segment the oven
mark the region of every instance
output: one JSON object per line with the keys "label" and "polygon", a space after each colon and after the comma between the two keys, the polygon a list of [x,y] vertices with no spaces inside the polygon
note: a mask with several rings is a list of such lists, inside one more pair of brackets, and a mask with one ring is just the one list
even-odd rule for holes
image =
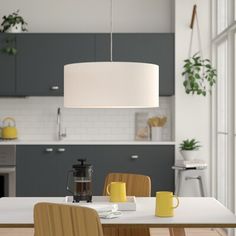
{"label": "oven", "polygon": [[0,197],[12,197],[16,196],[16,147],[13,145],[0,145]]}

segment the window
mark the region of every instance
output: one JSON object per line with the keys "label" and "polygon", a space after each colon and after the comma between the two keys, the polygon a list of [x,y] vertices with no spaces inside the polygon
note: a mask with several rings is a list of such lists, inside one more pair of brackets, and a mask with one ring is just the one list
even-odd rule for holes
{"label": "window", "polygon": [[234,2],[234,21],[236,21],[236,2]]}
{"label": "window", "polygon": [[217,71],[218,75],[217,82],[217,126],[217,132],[223,133],[227,133],[227,103],[228,103],[227,99],[228,89],[227,68],[228,63],[227,62],[227,42],[225,39],[225,41],[217,46]]}
{"label": "window", "polygon": [[228,11],[227,12],[228,5],[228,1],[226,0],[217,0],[217,33],[220,33],[221,32],[227,27],[228,23],[228,13],[227,15]]}
{"label": "window", "polygon": [[[234,153],[234,157],[236,154],[236,91],[235,93],[236,89],[236,82],[234,82],[234,122],[233,120],[234,126],[234,151],[233,149]],[[234,68],[233,81],[236,81],[236,30],[234,33]],[[236,4],[235,2],[235,6],[236,8]],[[236,13],[235,11],[235,15],[236,17]]]}
{"label": "window", "polygon": [[212,134],[213,139],[212,146],[212,162],[214,167],[212,177],[213,188],[212,189],[212,194],[227,207],[234,211],[235,210],[234,205],[236,206],[236,197],[234,191],[236,188],[235,161],[236,141],[235,137],[236,129],[236,97],[235,93],[236,89],[235,77],[236,69],[236,21],[236,5],[235,0],[212,0],[213,2],[212,13],[214,17],[212,22],[214,35],[212,42],[213,60],[218,73],[215,92],[212,98],[213,110],[212,116],[213,130]]}
{"label": "window", "polygon": [[[236,81],[236,32],[234,32],[234,63],[235,61],[234,66],[234,76],[233,80]],[[236,145],[236,92],[234,94],[234,129],[235,143]],[[236,86],[236,82],[234,82],[234,91],[236,91]],[[235,6],[236,8],[236,4],[235,2]],[[235,149],[236,151],[236,147],[235,145]],[[235,15],[236,17],[236,12]],[[236,155],[236,152],[235,153]]]}
{"label": "window", "polygon": [[227,205],[227,185],[226,178],[222,178],[222,176],[227,176],[227,164],[228,160],[227,156],[228,156],[227,148],[228,144],[228,126],[227,122],[228,106],[227,107],[228,101],[227,97],[228,93],[227,64],[228,66],[227,59],[228,54],[227,51],[227,40],[225,40],[217,45],[217,70],[218,74],[217,83],[217,95],[216,99],[217,109],[217,126],[216,130],[217,148],[216,155],[217,153],[217,180],[218,184],[217,191],[217,197],[223,204]]}

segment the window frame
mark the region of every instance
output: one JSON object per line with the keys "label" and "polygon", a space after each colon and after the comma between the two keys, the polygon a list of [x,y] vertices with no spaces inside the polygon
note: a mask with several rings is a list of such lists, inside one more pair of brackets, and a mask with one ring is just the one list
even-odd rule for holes
{"label": "window frame", "polygon": [[[217,66],[217,46],[226,39],[228,40],[227,57],[228,64],[227,66],[228,92],[227,96],[228,102],[228,115],[227,119],[228,125],[227,133],[228,139],[228,156],[227,171],[226,181],[228,186],[233,186],[233,188],[227,189],[227,195],[226,204],[232,211],[236,212],[236,169],[235,153],[236,145],[236,138],[235,134],[236,130],[236,97],[235,93],[236,89],[236,82],[235,84],[236,76],[236,54],[236,3],[232,0],[228,0],[228,27],[218,34],[217,33],[217,18],[217,0],[212,0],[212,41],[211,39],[212,47],[212,62],[215,67]],[[218,132],[217,128],[217,89],[216,86],[213,90],[211,102],[212,129],[211,134],[212,141],[211,160],[211,195],[217,198],[217,167],[217,137]]]}

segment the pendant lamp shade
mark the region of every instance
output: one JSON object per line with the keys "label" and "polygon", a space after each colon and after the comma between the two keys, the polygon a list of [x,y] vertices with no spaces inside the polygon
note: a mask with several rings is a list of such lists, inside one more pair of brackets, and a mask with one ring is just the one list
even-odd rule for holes
{"label": "pendant lamp shade", "polygon": [[140,108],[159,107],[159,66],[157,65],[145,63],[123,62],[89,62],[87,63],[81,63],[69,64],[64,66],[64,106],[68,108]]}

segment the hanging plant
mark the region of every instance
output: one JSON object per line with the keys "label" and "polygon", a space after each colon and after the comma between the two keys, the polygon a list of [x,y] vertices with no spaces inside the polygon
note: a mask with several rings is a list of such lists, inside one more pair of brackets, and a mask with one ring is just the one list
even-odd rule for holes
{"label": "hanging plant", "polygon": [[[183,71],[182,74],[185,78],[185,80],[183,84],[185,88],[185,92],[188,94],[194,94],[206,96],[208,91],[209,92],[211,93],[211,89],[214,84],[216,83],[217,73],[216,69],[214,68],[213,67],[211,61],[208,59],[203,59],[203,53],[201,40],[199,23],[198,19],[197,10],[197,5],[194,5],[192,15],[190,27],[191,29],[191,34],[189,50],[189,58],[185,60],[184,61]],[[199,52],[201,53],[197,53],[192,56],[192,48],[193,44],[195,20],[196,20],[197,32],[197,37],[199,45]]]}
{"label": "hanging plant", "polygon": [[184,71],[183,70],[182,74],[185,78],[185,80],[183,83],[185,90],[187,94],[194,94],[206,96],[207,92],[211,92],[211,87],[216,83],[216,79],[217,75],[216,69],[214,69],[209,59],[202,59],[198,52],[188,59],[184,60],[185,63],[183,67]]}
{"label": "hanging plant", "polygon": [[0,49],[0,52],[13,56],[17,54],[17,50],[14,45],[15,45],[15,38],[13,38],[9,36],[7,37],[5,37],[5,39],[3,41],[4,46]]}
{"label": "hanging plant", "polygon": [[2,28],[1,32],[8,32],[12,33],[17,32],[27,31],[26,26],[27,24],[22,16],[19,15],[19,10],[16,10],[18,11],[12,13],[7,16],[4,16],[2,17],[3,21],[1,24]]}

